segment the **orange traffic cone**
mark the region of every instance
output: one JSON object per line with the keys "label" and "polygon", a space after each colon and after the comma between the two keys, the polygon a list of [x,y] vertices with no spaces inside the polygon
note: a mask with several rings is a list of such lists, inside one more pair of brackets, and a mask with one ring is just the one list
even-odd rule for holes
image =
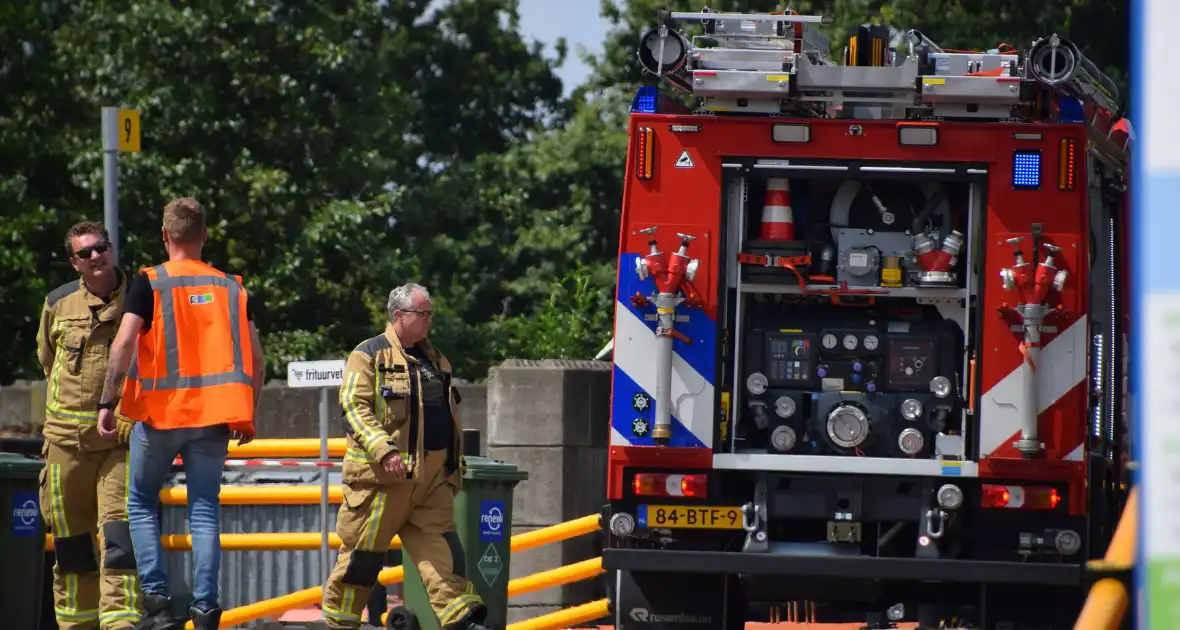
{"label": "orange traffic cone", "polygon": [[767,183],[759,240],[772,241],[795,241],[793,214],[790,203],[789,184],[788,180],[784,178],[770,178]]}

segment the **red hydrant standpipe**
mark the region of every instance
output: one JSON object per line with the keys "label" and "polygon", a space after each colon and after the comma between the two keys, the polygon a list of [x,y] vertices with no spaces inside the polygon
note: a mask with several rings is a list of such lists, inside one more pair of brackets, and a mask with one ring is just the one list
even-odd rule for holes
{"label": "red hydrant standpipe", "polygon": [[[672,394],[671,387],[674,337],[690,343],[684,335],[675,331],[676,308],[687,299],[691,305],[699,305],[699,297],[692,283],[699,264],[698,260],[690,258],[687,253],[688,246],[696,237],[677,233],[681,240],[680,249],[667,261],[664,254],[659,251],[653,235],[658,227],[651,227],[640,231],[649,235],[650,254],[636,262],[636,271],[640,279],[653,278],[658,292],[649,298],[657,307],[656,389],[655,394],[655,416],[652,437],[659,444],[666,444],[671,437]],[[680,295],[682,289],[685,296]]]}
{"label": "red hydrant standpipe", "polygon": [[[1041,351],[1041,327],[1046,317],[1054,311],[1044,304],[1051,288],[1059,293],[1063,288],[1068,275],[1066,271],[1055,269],[1053,257],[1061,248],[1048,243],[1040,243],[1039,247],[1048,251],[1044,261],[1037,264],[1035,274],[1019,249],[1015,253],[1015,265],[1000,271],[1004,289],[1018,294],[1019,301],[1017,307],[1009,310],[1020,317],[1023,330],[1023,339],[1019,346],[1023,359],[1023,399],[1019,409],[1021,417],[1021,437],[1012,445],[1026,458],[1035,457],[1043,448],[1038,435],[1039,400],[1036,379],[1036,371]],[[1008,244],[1017,245],[1025,237],[1017,237],[1007,240]],[[1038,252],[1034,244],[1033,259],[1036,260]]]}

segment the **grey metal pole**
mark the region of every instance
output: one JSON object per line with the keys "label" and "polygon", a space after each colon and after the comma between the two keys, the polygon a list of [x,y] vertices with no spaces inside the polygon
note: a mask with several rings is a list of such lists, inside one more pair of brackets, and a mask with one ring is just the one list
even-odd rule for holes
{"label": "grey metal pole", "polygon": [[[322,577],[325,583],[330,572],[329,551],[329,469],[323,467],[321,477],[321,497],[320,508]],[[323,387],[320,390],[319,419],[320,439],[320,460],[324,462],[329,460],[328,442],[329,388]]]}
{"label": "grey metal pole", "polygon": [[111,256],[115,265],[119,264],[120,241],[119,236],[118,185],[118,109],[113,107],[103,107],[102,114],[103,159],[104,183],[103,194],[104,200],[104,225],[108,231],[112,247]]}

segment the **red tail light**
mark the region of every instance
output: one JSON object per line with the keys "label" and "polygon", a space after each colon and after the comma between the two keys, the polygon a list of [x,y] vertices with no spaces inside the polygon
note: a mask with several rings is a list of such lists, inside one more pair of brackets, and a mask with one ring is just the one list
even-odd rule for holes
{"label": "red tail light", "polygon": [[636,174],[638,179],[643,180],[648,180],[652,179],[654,172],[654,132],[652,128],[648,127],[639,127],[637,135],[637,145]]}
{"label": "red tail light", "polygon": [[987,484],[982,486],[982,496],[981,503],[983,508],[1045,509],[1055,509],[1061,501],[1061,497],[1057,490],[1051,487],[1029,486],[997,485]]}
{"label": "red tail light", "polygon": [[707,494],[707,475],[699,474],[640,473],[635,475],[633,482],[634,494],[641,496],[665,496],[699,498],[705,498]]}

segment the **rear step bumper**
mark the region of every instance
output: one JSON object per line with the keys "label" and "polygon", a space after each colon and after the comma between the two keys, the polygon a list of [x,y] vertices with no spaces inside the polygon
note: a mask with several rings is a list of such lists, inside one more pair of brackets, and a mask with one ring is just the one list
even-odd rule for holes
{"label": "rear step bumper", "polygon": [[993,583],[1065,586],[1078,586],[1083,583],[1083,565],[939,559],[844,557],[689,551],[624,549],[604,549],[602,555],[604,569],[634,572],[664,572],[765,575],[910,581],[930,581],[968,583]]}

